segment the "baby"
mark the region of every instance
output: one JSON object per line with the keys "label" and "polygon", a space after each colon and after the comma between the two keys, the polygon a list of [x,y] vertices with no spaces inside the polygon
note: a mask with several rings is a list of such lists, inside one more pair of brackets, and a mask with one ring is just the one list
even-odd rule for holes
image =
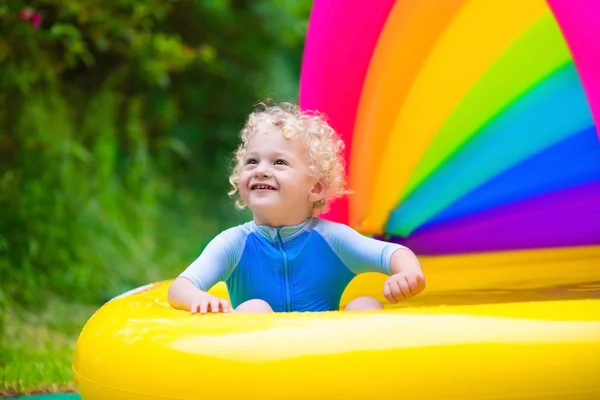
{"label": "baby", "polygon": [[[174,280],[169,289],[168,300],[172,307],[197,313],[218,312],[264,312],[323,311],[338,310],[341,297],[347,285],[358,274],[368,272],[382,272],[390,277],[384,282],[383,293],[387,301],[394,302],[417,295],[424,290],[425,280],[419,261],[413,253],[405,247],[363,236],[348,226],[319,218],[318,213],[326,211],[331,200],[346,194],[342,151],[343,143],[321,115],[302,111],[295,105],[284,103],[278,106],[263,107],[250,115],[241,133],[242,142],[235,154],[235,164],[230,179],[233,189],[229,195],[239,195],[236,205],[241,208],[248,206],[254,220],[221,232],[209,243],[198,258]],[[361,297],[353,300],[345,307],[345,311],[383,309],[382,303],[371,297]],[[208,290],[220,280],[226,283],[231,302],[208,294]]]}

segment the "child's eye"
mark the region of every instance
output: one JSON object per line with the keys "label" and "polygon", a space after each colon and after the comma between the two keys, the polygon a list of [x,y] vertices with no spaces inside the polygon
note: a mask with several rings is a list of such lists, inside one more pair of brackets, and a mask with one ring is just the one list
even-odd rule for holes
{"label": "child's eye", "polygon": [[275,165],[287,165],[287,162],[285,160],[279,159],[275,161]]}
{"label": "child's eye", "polygon": [[257,164],[257,161],[255,159],[251,158],[252,159],[248,159],[246,162],[246,164]]}

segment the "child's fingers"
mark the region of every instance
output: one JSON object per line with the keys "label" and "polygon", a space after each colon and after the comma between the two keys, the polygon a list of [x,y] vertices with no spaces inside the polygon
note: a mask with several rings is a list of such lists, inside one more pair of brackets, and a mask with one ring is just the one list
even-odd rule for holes
{"label": "child's fingers", "polygon": [[419,275],[411,275],[407,277],[407,278],[411,292],[413,296],[419,294],[424,288],[424,279]]}
{"label": "child's fingers", "polygon": [[202,302],[198,303],[195,303],[191,304],[190,308],[190,312],[193,314],[198,313],[202,313]]}
{"label": "child's fingers", "polygon": [[210,302],[210,304],[211,312],[216,313],[218,313],[220,310],[220,303],[218,299],[212,299]]}
{"label": "child's fingers", "polygon": [[384,283],[383,292],[384,298],[385,296],[386,300],[391,301],[390,298],[390,291],[389,286],[387,281],[385,282]]}
{"label": "child's fingers", "polygon": [[204,314],[208,312],[217,313],[221,311],[225,312],[229,312],[230,306],[226,300],[218,299],[213,299],[211,300],[203,300],[198,303],[194,303],[190,305],[190,310],[191,314],[199,313]]}
{"label": "child's fingers", "polygon": [[398,274],[389,278],[385,283],[383,292],[384,296],[389,302],[394,303],[398,302],[398,301],[410,298],[420,293],[424,289],[425,283],[424,278],[419,275],[407,274],[409,275]]}
{"label": "child's fingers", "polygon": [[207,311],[208,305],[208,301],[206,300],[202,300],[199,305],[200,311],[201,314],[205,314]]}
{"label": "child's fingers", "polygon": [[413,294],[414,294],[418,288],[418,284],[416,275],[410,275],[405,278],[408,284],[409,289],[412,295]]}
{"label": "child's fingers", "polygon": [[391,291],[391,295],[393,296],[396,301],[396,302],[402,300],[404,297],[399,285],[399,284],[396,279],[392,279],[389,284],[390,286]]}
{"label": "child's fingers", "polygon": [[397,299],[393,296],[392,291],[392,289],[389,280],[387,280],[384,284],[384,289],[383,293],[385,298],[390,302],[392,303],[396,303],[397,301]]}
{"label": "child's fingers", "polygon": [[423,275],[418,275],[416,276],[417,286],[417,291],[420,292],[424,290],[426,285],[425,279]]}
{"label": "child's fingers", "polygon": [[397,284],[400,291],[401,296],[406,299],[412,296],[412,291],[411,293],[410,285],[406,277],[405,276],[398,279],[397,280]]}
{"label": "child's fingers", "polygon": [[220,301],[220,305],[223,312],[228,312],[230,311],[230,307],[228,302],[226,301],[228,300],[221,299]]}
{"label": "child's fingers", "polygon": [[210,299],[203,300],[198,303],[194,303],[190,305],[190,312],[193,314],[198,313],[205,314],[208,312],[216,313],[223,312],[235,312],[227,300],[223,299],[214,298],[209,300]]}

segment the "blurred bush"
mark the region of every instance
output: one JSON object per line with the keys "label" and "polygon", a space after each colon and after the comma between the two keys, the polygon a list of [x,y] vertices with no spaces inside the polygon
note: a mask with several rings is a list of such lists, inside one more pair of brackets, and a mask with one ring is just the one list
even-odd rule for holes
{"label": "blurred bush", "polygon": [[6,0],[0,6],[0,301],[10,301],[28,306],[41,305],[49,292],[76,301],[98,304],[123,291],[150,281],[173,276],[185,267],[220,229],[247,219],[248,214],[234,212],[233,203],[226,197],[228,165],[244,120],[257,100],[296,100],[303,43],[311,2],[307,0],[99,0],[95,1],[51,0],[26,1]]}

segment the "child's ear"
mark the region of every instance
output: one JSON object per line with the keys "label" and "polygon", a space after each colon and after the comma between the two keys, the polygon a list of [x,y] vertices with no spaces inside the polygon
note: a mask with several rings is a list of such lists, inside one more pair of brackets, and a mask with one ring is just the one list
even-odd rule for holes
{"label": "child's ear", "polygon": [[326,189],[326,186],[320,181],[318,181],[314,186],[309,195],[309,200],[312,202],[316,202],[320,200],[324,197]]}

